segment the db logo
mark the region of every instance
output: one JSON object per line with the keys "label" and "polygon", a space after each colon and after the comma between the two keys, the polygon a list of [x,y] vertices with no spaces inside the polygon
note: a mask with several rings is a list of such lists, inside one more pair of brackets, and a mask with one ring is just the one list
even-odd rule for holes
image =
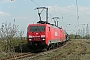
{"label": "db logo", "polygon": [[55,36],[58,36],[58,34],[59,33],[55,32]]}

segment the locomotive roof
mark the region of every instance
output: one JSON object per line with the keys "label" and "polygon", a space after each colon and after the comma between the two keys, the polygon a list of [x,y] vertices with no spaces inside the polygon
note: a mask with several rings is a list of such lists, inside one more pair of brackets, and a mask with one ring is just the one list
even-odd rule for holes
{"label": "locomotive roof", "polygon": [[58,27],[53,24],[42,24],[38,23],[36,24],[28,24],[30,25],[34,25],[32,26],[39,25],[37,26],[44,25],[42,26],[48,25],[54,28],[59,28],[60,30],[60,27]]}
{"label": "locomotive roof", "polygon": [[57,28],[62,29],[59,27],[55,26],[55,24],[52,24],[46,21],[38,21],[37,24],[30,24],[33,25],[49,25],[53,27],[53,28]]}

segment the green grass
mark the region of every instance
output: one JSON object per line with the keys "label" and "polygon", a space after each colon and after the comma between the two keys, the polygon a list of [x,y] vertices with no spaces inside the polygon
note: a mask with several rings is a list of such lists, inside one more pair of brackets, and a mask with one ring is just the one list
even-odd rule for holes
{"label": "green grass", "polygon": [[0,55],[0,59],[2,57],[1,53]]}
{"label": "green grass", "polygon": [[[19,39],[17,38],[18,39],[14,38],[11,40],[11,46],[13,47],[20,46],[22,44],[26,44],[26,40],[24,39],[20,40],[20,37]],[[0,51],[1,53],[4,52],[9,53],[7,52],[6,52],[6,48],[8,45],[6,44],[8,43],[2,40],[0,40]],[[0,54],[0,58],[4,55]],[[15,53],[17,52],[12,52]]]}

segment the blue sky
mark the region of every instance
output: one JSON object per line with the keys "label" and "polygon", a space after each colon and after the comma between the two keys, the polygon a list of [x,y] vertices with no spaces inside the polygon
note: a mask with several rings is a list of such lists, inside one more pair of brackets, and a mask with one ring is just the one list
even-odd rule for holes
{"label": "blue sky", "polygon": [[[39,20],[37,12],[37,10],[33,10],[37,7],[48,7],[49,9],[49,22],[53,23],[53,20],[50,20],[54,17],[60,17],[59,22],[59,26],[61,27],[62,25],[63,29],[64,29],[69,33],[73,33],[75,34],[80,28],[82,31],[83,26],[84,27],[86,31],[86,28],[85,28],[88,23],[90,27],[90,20],[89,22],[90,18],[90,0],[77,0],[78,6],[78,14],[79,18],[77,21],[77,11],[76,0],[11,0],[13,1],[9,0],[0,0],[0,27],[1,25],[1,24],[7,22],[5,21],[13,23],[14,18],[16,20],[16,24],[20,26],[18,27],[23,30],[24,32],[25,30],[25,34],[24,34],[26,37],[26,33],[28,24],[35,22],[33,23],[35,23]],[[42,20],[45,20],[45,16],[44,15],[45,11],[43,11]],[[62,18],[63,16],[63,20]],[[71,25],[68,25],[69,24]],[[86,25],[83,25],[84,24]]]}

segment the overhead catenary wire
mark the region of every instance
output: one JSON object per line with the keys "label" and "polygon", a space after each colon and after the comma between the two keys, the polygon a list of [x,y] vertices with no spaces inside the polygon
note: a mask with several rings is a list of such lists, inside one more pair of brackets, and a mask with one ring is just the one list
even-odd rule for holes
{"label": "overhead catenary wire", "polygon": [[[40,7],[39,3],[38,5],[34,0],[31,0],[33,3],[39,7]],[[62,15],[62,13],[59,12],[51,9],[49,8],[51,10],[55,12],[56,14],[56,12]],[[44,3],[48,5],[48,3],[44,0],[42,1],[46,2]],[[49,16],[51,16],[49,18],[53,17],[49,12]],[[63,15],[64,15],[65,14],[63,14]]]}
{"label": "overhead catenary wire", "polygon": [[[72,16],[72,15],[61,13],[56,10],[50,9],[51,10],[56,13],[61,15],[64,14],[62,15]],[[42,1],[46,3],[45,4],[49,6],[49,4],[44,0]]]}
{"label": "overhead catenary wire", "polygon": [[[34,0],[31,0],[33,3],[39,7],[40,7],[39,3],[38,5]],[[47,17],[49,18],[53,17],[52,16],[49,12],[48,14],[52,17]]]}
{"label": "overhead catenary wire", "polygon": [[[49,9],[55,13],[62,15],[60,16],[62,17],[59,16],[60,19],[62,19],[62,25],[64,26],[63,18],[65,18],[63,16],[64,14],[57,11],[50,8]],[[49,6],[49,4],[44,0],[42,1],[46,3],[45,4]],[[51,16],[50,13],[49,15]],[[55,15],[55,17],[56,17],[56,16]],[[54,17],[53,16],[53,18],[54,18]],[[52,20],[52,19],[51,18],[51,20]]]}
{"label": "overhead catenary wire", "polygon": [[[49,8],[50,10],[54,11],[54,12],[62,15],[63,14],[63,15],[67,15],[70,16],[67,14],[65,14],[59,12],[55,10],[53,10]],[[77,21],[79,19],[78,12],[78,7],[77,0],[76,0],[77,12]],[[31,0],[33,3],[40,7],[39,3],[38,5],[34,0]],[[46,3],[45,4],[49,6],[47,2],[44,0],[42,1]],[[49,14],[51,17],[53,16],[49,13]],[[73,15],[69,15],[71,16]],[[62,16],[62,18],[63,18],[63,17]],[[79,21],[78,22],[79,24]]]}
{"label": "overhead catenary wire", "polygon": [[[64,19],[64,15],[68,15],[69,17],[69,14],[65,14],[61,13],[60,12],[49,8],[50,10],[61,15],[61,18],[59,18],[63,20]],[[77,0],[76,0],[77,12],[77,20],[79,19],[78,12],[78,7]],[[33,3],[39,7],[40,7],[39,3],[38,5],[34,0],[31,0]],[[48,12],[49,16],[48,18],[52,18],[53,16],[49,13]],[[47,2],[44,0],[43,1],[44,3],[49,6]],[[79,25],[79,21],[78,20],[78,25]],[[64,26],[64,21],[63,24]],[[70,14],[70,16],[71,16],[71,15]]]}
{"label": "overhead catenary wire", "polygon": [[[43,1],[44,3],[49,6],[49,4],[44,0]],[[48,14],[52,17],[53,17],[50,13]],[[49,8],[50,10],[55,11],[53,10]]]}
{"label": "overhead catenary wire", "polygon": [[[66,15],[55,10],[48,8],[55,13],[57,13],[61,15]],[[49,4],[44,0],[42,1],[46,3],[45,4],[49,6]],[[53,17],[50,13],[49,15]],[[63,17],[64,16],[60,17],[63,18]]]}
{"label": "overhead catenary wire", "polygon": [[[45,0],[42,1],[46,3],[45,4],[49,6]],[[51,14],[48,15],[53,16]]]}
{"label": "overhead catenary wire", "polygon": [[[61,13],[59,11],[55,10],[48,8],[55,13],[62,15],[61,16],[62,21],[64,17],[63,18],[64,15],[68,16],[72,16],[72,15]],[[44,0],[42,1],[46,3],[45,4],[49,6],[47,2]]]}
{"label": "overhead catenary wire", "polygon": [[31,0],[33,3],[40,7],[34,0]]}

